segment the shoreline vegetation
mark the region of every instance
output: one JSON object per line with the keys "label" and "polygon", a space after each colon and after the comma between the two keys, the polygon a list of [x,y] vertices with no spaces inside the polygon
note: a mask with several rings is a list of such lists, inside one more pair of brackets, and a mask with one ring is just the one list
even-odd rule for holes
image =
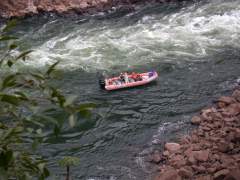
{"label": "shoreline vegetation", "polygon": [[184,0],[60,0],[56,1],[48,0],[13,0],[15,1],[7,0],[0,0],[0,17],[8,19],[8,18],[25,17],[43,13],[54,13],[64,15],[68,15],[75,14],[80,15],[95,14],[99,12],[106,12],[110,10],[119,9],[134,10],[134,5],[148,3],[159,3],[180,2]]}
{"label": "shoreline vegetation", "polygon": [[202,110],[199,115],[192,117],[191,122],[194,125],[199,126],[188,135],[181,137],[178,143],[173,142],[169,142],[165,144],[163,152],[157,151],[153,152],[150,157],[150,161],[156,164],[159,172],[153,180],[233,180],[240,180],[240,87],[238,86],[231,96],[223,96],[218,99],[213,106]]}

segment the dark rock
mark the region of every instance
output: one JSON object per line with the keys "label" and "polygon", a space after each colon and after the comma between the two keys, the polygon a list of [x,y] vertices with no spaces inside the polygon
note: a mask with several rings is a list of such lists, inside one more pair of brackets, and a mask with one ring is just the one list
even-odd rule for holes
{"label": "dark rock", "polygon": [[196,176],[195,180],[212,180],[211,176],[209,175],[205,175],[197,177]]}
{"label": "dark rock", "polygon": [[220,108],[223,108],[229,105],[230,104],[237,102],[236,101],[233,97],[224,96],[220,97],[217,101],[217,103],[218,103],[224,103],[220,105],[220,107],[219,106],[219,104],[218,105],[219,109]]}
{"label": "dark rock", "polygon": [[183,167],[179,169],[178,173],[181,177],[186,178],[192,178],[193,177],[193,173],[191,168],[190,167],[186,168],[188,167]]}
{"label": "dark rock", "polygon": [[175,155],[177,156],[173,156],[169,161],[172,166],[176,168],[179,168],[185,165],[186,163],[186,161],[182,155]]}
{"label": "dark rock", "polygon": [[165,145],[165,149],[169,151],[171,153],[175,153],[179,151],[181,147],[180,144],[176,143],[166,143]]}
{"label": "dark rock", "polygon": [[228,176],[227,174],[223,180],[239,180],[240,178],[240,170],[239,169],[235,169],[231,171],[228,173]]}
{"label": "dark rock", "polygon": [[201,122],[201,118],[197,116],[195,116],[191,119],[191,123],[197,125],[199,125]]}
{"label": "dark rock", "polygon": [[200,165],[193,165],[192,168],[198,173],[205,173],[206,172],[206,168],[204,166]]}
{"label": "dark rock", "polygon": [[223,169],[219,171],[214,174],[214,180],[220,180],[224,179],[224,178],[229,172],[229,170],[227,169]]}
{"label": "dark rock", "polygon": [[168,157],[170,155],[169,151],[164,151],[163,154],[164,156]]}
{"label": "dark rock", "polygon": [[209,150],[204,150],[200,151],[196,151],[192,152],[194,153],[194,158],[199,161],[204,162],[208,160],[209,156]]}
{"label": "dark rock", "polygon": [[221,152],[225,153],[229,151],[230,150],[231,150],[228,142],[222,141],[221,140],[218,144],[218,150]]}
{"label": "dark rock", "polygon": [[236,101],[240,102],[240,90],[238,89],[234,91],[232,95],[232,97],[234,97]]}
{"label": "dark rock", "polygon": [[201,111],[201,114],[204,119],[208,121],[212,121],[212,117],[210,116],[211,112],[212,114],[214,110],[211,108],[209,109],[205,109]]}
{"label": "dark rock", "polygon": [[152,155],[152,162],[156,163],[157,165],[162,159],[161,155],[159,151],[154,151],[154,153]]}
{"label": "dark rock", "polygon": [[159,176],[154,179],[157,180],[180,180],[182,179],[181,176],[179,176],[178,172],[176,170],[172,169],[168,169],[166,170],[159,175]]}
{"label": "dark rock", "polygon": [[229,115],[230,116],[235,116],[239,114],[240,114],[240,103],[233,103],[235,104],[230,104],[229,106],[225,108],[225,110]]}

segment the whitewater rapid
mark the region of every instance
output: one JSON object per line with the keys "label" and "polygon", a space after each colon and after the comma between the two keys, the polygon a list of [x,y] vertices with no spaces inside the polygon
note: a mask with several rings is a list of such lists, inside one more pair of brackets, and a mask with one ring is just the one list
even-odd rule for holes
{"label": "whitewater rapid", "polygon": [[[235,1],[213,0],[206,3],[196,3],[168,13],[145,14],[135,21],[131,21],[131,18],[142,12],[137,11],[126,15],[119,20],[103,20],[91,19],[84,23],[76,23],[76,21],[57,19],[49,21],[44,24],[35,32],[31,34],[27,33],[24,36],[33,35],[38,42],[34,49],[27,64],[31,66],[38,67],[53,63],[57,60],[61,61],[60,67],[68,70],[83,69],[87,71],[102,70],[111,70],[122,65],[129,68],[154,62],[165,61],[197,61],[203,58],[221,51],[225,47],[239,48],[240,30],[240,1]],[[53,29],[57,29],[55,33],[52,33]],[[47,35],[48,39],[42,38]]]}
{"label": "whitewater rapid", "polygon": [[[49,166],[53,179],[60,179],[64,177],[63,170],[57,162],[65,156],[71,156],[80,157],[81,163],[71,169],[74,179],[119,180],[150,180],[154,169],[148,161],[148,155],[155,150],[161,150],[164,142],[174,141],[182,134],[187,134],[191,127],[190,120],[192,116],[221,95],[228,94],[232,91],[239,76],[240,58],[239,50],[240,28],[240,0],[227,1],[223,0],[210,0],[192,3],[182,4],[156,4],[144,7],[139,7],[136,11],[123,13],[118,11],[111,14],[106,14],[87,17],[61,17],[54,15],[46,15],[30,17],[22,20],[16,27],[15,35],[19,37],[24,49],[34,49],[25,63],[29,69],[35,68],[40,69],[58,60],[62,61],[58,67],[63,70],[61,79],[57,79],[52,81],[66,96],[77,95],[76,101],[80,103],[90,102],[99,105],[94,109],[91,119],[86,119],[80,116],[76,123],[76,127],[63,126],[61,136],[57,139],[50,134],[45,137],[44,144],[40,151],[49,161]],[[137,88],[113,92],[107,92],[99,89],[95,71],[106,70],[116,74],[126,69],[130,71],[140,72],[155,69],[160,75],[155,83]],[[54,116],[58,117],[59,113],[52,112]],[[20,63],[17,67],[23,67]]]}

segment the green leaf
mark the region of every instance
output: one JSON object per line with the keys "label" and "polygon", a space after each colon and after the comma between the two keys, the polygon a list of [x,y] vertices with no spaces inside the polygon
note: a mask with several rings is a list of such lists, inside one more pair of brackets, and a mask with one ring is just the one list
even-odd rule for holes
{"label": "green leaf", "polygon": [[64,159],[59,160],[59,165],[63,167],[75,166],[79,164],[80,163],[80,159],[77,157],[67,156],[63,158]]}
{"label": "green leaf", "polygon": [[67,98],[64,104],[64,107],[71,105],[77,97],[76,95],[72,95],[68,97]]}
{"label": "green leaf", "polygon": [[34,139],[33,143],[31,144],[32,148],[34,151],[37,150],[37,146],[38,147],[40,143],[38,139]]}
{"label": "green leaf", "polygon": [[54,131],[53,132],[55,136],[58,136],[60,134],[61,128],[57,125],[54,126]]}
{"label": "green leaf", "polygon": [[7,172],[5,169],[0,167],[0,180],[4,180],[8,179]]}
{"label": "green leaf", "polygon": [[21,97],[19,98],[22,100],[28,101],[29,100],[27,96],[27,94],[26,96],[23,92],[19,91],[17,91],[13,93]]}
{"label": "green leaf", "polygon": [[75,120],[75,116],[73,114],[69,116],[69,123],[70,127],[74,127],[76,123]]}
{"label": "green leaf", "polygon": [[17,96],[4,94],[0,94],[0,101],[8,103],[16,106],[19,105],[20,101],[20,100]]}
{"label": "green leaf", "polygon": [[16,44],[12,44],[9,46],[9,50],[12,50],[17,48],[18,46]]}
{"label": "green leaf", "polygon": [[30,133],[32,133],[34,129],[32,128],[27,128],[27,131]]}
{"label": "green leaf", "polygon": [[20,133],[24,131],[24,128],[21,126],[17,126],[14,130],[15,133]]}
{"label": "green leaf", "polygon": [[10,60],[9,61],[8,59],[7,64],[10,68],[13,64],[14,63]]}
{"label": "green leaf", "polygon": [[0,155],[0,167],[5,168],[3,169],[8,169],[8,167],[13,157],[13,152],[10,150],[6,151],[2,151]]}
{"label": "green leaf", "polygon": [[56,62],[49,67],[46,73],[46,75],[49,75],[54,71],[56,66],[58,65],[60,61],[58,61]]}
{"label": "green leaf", "polygon": [[86,104],[82,104],[77,107],[76,106],[76,110],[80,111],[86,109],[91,109],[96,107],[97,105],[93,103],[84,103]]}
{"label": "green leaf", "polygon": [[41,173],[42,172],[43,172],[45,167],[45,163],[41,163],[37,165]]}
{"label": "green leaf", "polygon": [[44,126],[44,124],[35,120],[35,119],[30,118],[32,117],[28,117],[24,119],[24,121],[33,125],[35,125],[43,128]]}
{"label": "green leaf", "polygon": [[76,111],[80,113],[80,115],[86,118],[89,118],[91,115],[91,110],[90,112],[91,109],[96,107],[96,104],[92,103],[85,103],[87,104],[82,104],[75,108]]}
{"label": "green leaf", "polygon": [[33,52],[33,50],[29,50],[27,51],[26,51],[20,54],[16,59],[17,60],[21,59],[21,57],[24,61],[26,57],[26,56],[32,52]]}
{"label": "green leaf", "polygon": [[56,97],[60,106],[63,107],[63,106],[65,102],[66,101],[64,96],[56,89],[52,87],[51,88],[51,92],[52,90],[51,97],[54,98]]}
{"label": "green leaf", "polygon": [[42,129],[40,128],[36,130],[37,134],[40,135],[42,134]]}
{"label": "green leaf", "polygon": [[88,109],[82,109],[84,110],[80,110],[79,112],[82,117],[89,118],[91,117],[91,111]]}
{"label": "green leaf", "polygon": [[8,21],[6,25],[3,29],[3,30],[1,31],[6,32],[10,30],[14,27],[16,26],[17,22],[17,20],[15,19],[11,19],[13,20]]}
{"label": "green leaf", "polygon": [[44,76],[43,75],[39,73],[40,74],[35,73],[31,73],[31,77],[32,76],[38,80],[45,80]]}
{"label": "green leaf", "polygon": [[49,177],[50,175],[50,173],[48,169],[46,168],[45,167],[43,173],[44,177]]}
{"label": "green leaf", "polygon": [[0,41],[5,41],[14,40],[19,39],[13,36],[0,36]]}
{"label": "green leaf", "polygon": [[16,85],[16,75],[14,74],[12,75],[8,75],[10,76],[5,77],[2,83],[2,89],[1,87],[2,90],[6,88],[11,87],[15,85]]}

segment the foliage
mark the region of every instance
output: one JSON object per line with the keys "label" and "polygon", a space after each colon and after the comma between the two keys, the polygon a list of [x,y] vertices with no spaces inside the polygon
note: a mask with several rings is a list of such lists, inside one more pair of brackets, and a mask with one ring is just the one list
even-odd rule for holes
{"label": "foliage", "polygon": [[63,159],[59,160],[59,164],[61,167],[74,166],[78,165],[80,162],[79,158],[70,156],[65,156]]}
{"label": "foliage", "polygon": [[[66,97],[57,89],[51,85],[50,81],[59,62],[57,62],[48,67],[47,71],[36,71],[18,72],[11,70],[18,61],[26,61],[32,50],[29,50],[21,52],[18,45],[14,42],[19,38],[12,36],[7,32],[17,23],[13,20],[8,23],[0,32],[0,49],[2,53],[0,55],[0,180],[4,180],[10,178],[22,180],[35,178],[44,179],[49,176],[49,172],[46,166],[46,162],[36,151],[33,155],[33,151],[37,149],[38,145],[43,142],[43,133],[45,129],[51,128],[52,132],[57,136],[61,129],[62,123],[68,115],[69,125],[71,126],[75,126],[76,116],[77,113],[81,113],[84,115],[89,114],[89,109],[95,106],[92,104],[78,105],[74,104],[75,97]],[[56,112],[61,110],[65,115],[62,120],[61,118],[52,116],[50,112]],[[68,159],[68,162],[75,163],[77,159]],[[24,137],[27,137],[31,139],[31,144],[28,143]],[[12,53],[17,51],[20,53]]]}

